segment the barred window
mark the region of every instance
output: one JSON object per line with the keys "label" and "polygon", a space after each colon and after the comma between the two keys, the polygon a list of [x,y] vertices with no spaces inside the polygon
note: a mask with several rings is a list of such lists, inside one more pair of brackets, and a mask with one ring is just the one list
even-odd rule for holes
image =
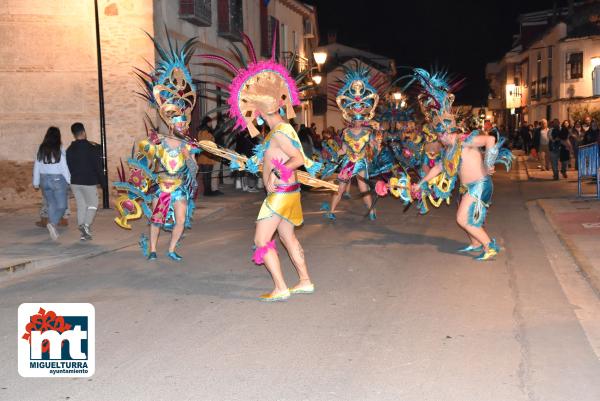
{"label": "barred window", "polygon": [[568,55],[567,62],[567,69],[566,67],[567,75],[567,79],[579,79],[583,77],[583,52],[576,52]]}

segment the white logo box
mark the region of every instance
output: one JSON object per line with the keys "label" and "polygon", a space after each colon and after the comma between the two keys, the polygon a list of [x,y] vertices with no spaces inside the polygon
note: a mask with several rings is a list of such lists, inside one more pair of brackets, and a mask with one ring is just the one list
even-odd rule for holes
{"label": "white logo box", "polygon": [[[23,377],[91,377],[95,371],[95,310],[93,305],[89,303],[45,303],[22,303],[18,309],[18,372]],[[33,330],[30,336],[31,342],[23,337],[27,332],[27,325],[31,322],[31,317],[40,313],[40,308],[48,314],[53,311],[57,317],[74,317],[87,317],[87,330],[73,323],[69,330],[65,330],[61,333],[56,330],[48,330],[44,332]],[[49,340],[49,359],[41,359],[41,343],[45,340]],[[64,341],[68,341],[69,345],[69,359],[61,359],[62,348],[60,344]],[[82,352],[83,340],[87,340],[87,353]],[[39,344],[39,349],[34,345]]]}

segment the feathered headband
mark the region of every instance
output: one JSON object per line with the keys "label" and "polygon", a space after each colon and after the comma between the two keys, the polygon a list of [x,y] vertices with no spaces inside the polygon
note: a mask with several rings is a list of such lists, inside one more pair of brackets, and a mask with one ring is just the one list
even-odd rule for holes
{"label": "feathered headband", "polygon": [[152,71],[147,72],[135,67],[135,73],[138,77],[143,91],[137,93],[153,107],[157,109],[164,122],[170,127],[177,123],[182,122],[189,126],[192,111],[196,101],[196,88],[187,66],[192,56],[196,42],[196,38],[188,39],[180,50],[176,43],[174,48],[167,31],[168,50],[164,49],[151,35],[147,34],[153,42],[159,56],[159,59]]}
{"label": "feathered headband", "polygon": [[242,66],[238,68],[223,56],[204,54],[198,57],[221,62],[233,75],[233,79],[214,74],[204,74],[216,78],[226,83],[227,88],[223,88],[222,84],[216,83],[217,89],[209,91],[227,98],[228,105],[224,108],[218,108],[211,112],[228,111],[236,129],[242,129],[247,128],[252,137],[260,134],[254,125],[254,120],[265,114],[271,114],[278,111],[285,113],[288,119],[295,118],[295,113],[293,107],[300,104],[299,91],[308,87],[297,88],[297,81],[302,81],[307,74],[307,70],[294,80],[290,72],[294,61],[287,67],[276,61],[275,53],[277,36],[277,29],[274,30],[272,51],[270,60],[258,60],[252,42],[246,34],[242,33],[244,44],[250,57],[249,63],[238,47],[232,42],[232,51]]}
{"label": "feathered headband", "polygon": [[382,86],[386,84],[385,77],[382,73],[375,77],[371,77],[370,69],[366,66],[356,62],[353,66],[343,65],[344,77],[335,84],[331,85],[329,89],[330,94],[335,96],[335,104],[342,112],[342,117],[349,122],[356,120],[370,120],[374,117],[379,99],[377,86]]}

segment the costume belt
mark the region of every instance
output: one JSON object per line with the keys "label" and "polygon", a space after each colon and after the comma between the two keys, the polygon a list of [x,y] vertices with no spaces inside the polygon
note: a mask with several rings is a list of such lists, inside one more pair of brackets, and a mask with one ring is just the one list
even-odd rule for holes
{"label": "costume belt", "polygon": [[166,193],[170,193],[174,191],[181,186],[182,182],[182,178],[172,177],[165,177],[159,176],[158,179],[158,183],[161,191]]}
{"label": "costume belt", "polygon": [[294,183],[292,184],[281,184],[276,186],[276,190],[275,193],[284,193],[295,192],[299,190],[300,190],[301,185],[298,183]]}

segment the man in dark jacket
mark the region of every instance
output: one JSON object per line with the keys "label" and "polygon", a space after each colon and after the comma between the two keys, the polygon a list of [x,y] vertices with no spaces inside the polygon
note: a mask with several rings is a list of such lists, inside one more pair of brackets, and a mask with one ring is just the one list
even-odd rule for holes
{"label": "man in dark jacket", "polygon": [[82,123],[77,122],[71,126],[71,130],[75,139],[66,151],[67,162],[71,176],[71,189],[76,200],[78,225],[81,233],[81,240],[91,240],[92,237],[90,228],[95,216],[98,206],[98,198],[97,185],[104,183],[101,164],[101,151],[100,146],[87,140],[86,132]]}

